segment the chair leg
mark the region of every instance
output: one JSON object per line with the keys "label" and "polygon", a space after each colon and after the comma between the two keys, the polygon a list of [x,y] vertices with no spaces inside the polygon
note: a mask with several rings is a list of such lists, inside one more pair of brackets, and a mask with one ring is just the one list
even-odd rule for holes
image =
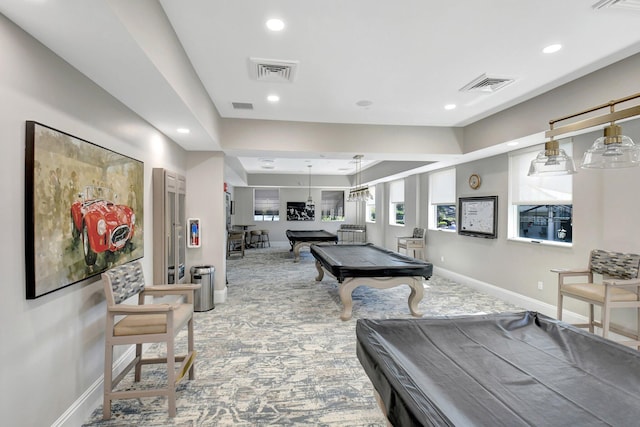
{"label": "chair leg", "polygon": [[[562,295],[559,290],[557,301],[558,299],[557,306],[557,318],[558,320],[562,320],[563,304],[563,295]],[[557,285],[560,286],[560,285],[561,284]]]}
{"label": "chair leg", "polygon": [[175,352],[174,339],[169,339],[167,342],[167,387],[168,409],[168,414],[170,418],[174,418],[176,415],[176,389],[175,366]]}
{"label": "chair leg", "polygon": [[602,320],[603,336],[604,338],[608,338],[609,333],[610,319],[610,309],[606,303],[606,301],[605,300],[605,305],[603,305],[602,310]]}
{"label": "chair leg", "polygon": [[[640,341],[640,308],[637,308],[637,321],[636,340],[639,341]],[[636,349],[640,350],[640,345],[639,343],[636,347]]]}
{"label": "chair leg", "polygon": [[103,419],[108,421],[111,417],[111,400],[112,384],[113,368],[112,364],[113,362],[113,347],[107,342],[105,346],[105,359],[104,382],[103,415]]}
{"label": "chair leg", "polygon": [[[192,353],[194,350],[194,341],[193,328],[194,330],[193,321],[193,317],[188,323],[188,353]],[[195,363],[192,363],[190,368],[189,371],[189,380],[194,380],[195,378]]]}
{"label": "chair leg", "polygon": [[138,383],[141,379],[142,359],[142,344],[136,344],[136,354],[137,362],[135,366],[135,370],[134,381]]}
{"label": "chair leg", "polygon": [[594,304],[589,304],[589,331],[590,333],[594,333]]}

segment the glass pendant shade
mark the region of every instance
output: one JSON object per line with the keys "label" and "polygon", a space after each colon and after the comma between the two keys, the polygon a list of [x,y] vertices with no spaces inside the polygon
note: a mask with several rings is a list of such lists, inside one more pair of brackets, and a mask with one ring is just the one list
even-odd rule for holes
{"label": "glass pendant shade", "polygon": [[373,200],[373,197],[368,187],[361,187],[354,189],[350,190],[347,201],[366,201]]}
{"label": "glass pendant shade", "polygon": [[597,169],[609,169],[624,168],[640,166],[640,146],[635,145],[631,138],[621,134],[620,126],[616,125],[610,125],[604,129],[604,136],[597,139],[589,150],[584,155],[581,167],[586,169],[590,168]]}
{"label": "glass pendant shade", "polygon": [[373,197],[367,185],[363,186],[361,184],[361,173],[362,155],[355,155],[354,160],[356,165],[355,184],[355,188],[351,189],[347,198],[347,201],[352,202],[359,202],[373,200]]}
{"label": "glass pendant shade", "polygon": [[545,149],[538,154],[531,162],[528,174],[528,176],[550,176],[574,174],[576,171],[573,159],[563,150],[559,148],[559,142],[552,140],[545,143]]}

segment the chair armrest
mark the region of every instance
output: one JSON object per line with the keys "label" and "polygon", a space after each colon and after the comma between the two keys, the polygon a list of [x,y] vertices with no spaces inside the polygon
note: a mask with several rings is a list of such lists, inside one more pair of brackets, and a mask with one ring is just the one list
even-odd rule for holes
{"label": "chair armrest", "polygon": [[603,280],[603,284],[608,285],[619,287],[640,286],[640,279],[636,278],[634,279],[605,279]]}
{"label": "chair armrest", "polygon": [[588,269],[571,269],[555,268],[550,270],[551,272],[558,273],[558,279],[560,283],[565,277],[582,276],[591,276],[592,272]]}
{"label": "chair armrest", "polygon": [[121,304],[116,305],[108,307],[107,309],[109,313],[116,315],[147,314],[164,314],[174,310],[176,305],[170,304],[147,304],[143,305]]}
{"label": "chair armrest", "polygon": [[148,286],[139,294],[141,298],[148,296],[160,296],[177,295],[185,297],[187,303],[193,303],[195,295],[195,290],[200,289],[202,284],[182,284],[180,285],[160,285]]}
{"label": "chair armrest", "polygon": [[551,272],[558,273],[558,285],[560,286],[564,285],[564,279],[568,277],[584,276],[588,277],[589,282],[591,282],[593,277],[592,276],[592,272],[588,269],[571,269],[555,268],[550,270]]}
{"label": "chair armrest", "polygon": [[561,274],[572,275],[589,274],[591,270],[587,269],[573,269],[559,268],[555,268],[550,270],[552,272]]}
{"label": "chair armrest", "polygon": [[201,284],[180,284],[176,285],[168,284],[163,284],[160,285],[145,286],[144,291],[158,292],[173,291],[184,292],[182,291],[196,290],[201,288]]}

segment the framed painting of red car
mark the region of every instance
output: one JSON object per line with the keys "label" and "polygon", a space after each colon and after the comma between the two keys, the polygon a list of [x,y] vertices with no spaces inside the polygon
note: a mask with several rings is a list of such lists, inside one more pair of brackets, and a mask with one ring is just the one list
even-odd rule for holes
{"label": "framed painting of red car", "polygon": [[25,214],[26,299],[34,299],[99,274],[110,267],[143,257],[143,197],[144,165],[141,161],[122,155],[66,133],[33,121],[26,121]]}

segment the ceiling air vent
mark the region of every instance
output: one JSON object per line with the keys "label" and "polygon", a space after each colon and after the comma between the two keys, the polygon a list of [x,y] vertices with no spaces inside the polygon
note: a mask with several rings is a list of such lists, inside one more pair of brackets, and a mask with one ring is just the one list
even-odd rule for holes
{"label": "ceiling air vent", "polygon": [[492,77],[485,74],[483,74],[466,85],[459,90],[462,91],[485,92],[492,93],[502,88],[515,81],[515,80],[511,78],[497,77],[496,76]]}
{"label": "ceiling air vent", "polygon": [[234,109],[243,110],[253,110],[253,106],[251,103],[239,102],[232,102],[232,105]]}
{"label": "ceiling air vent", "polygon": [[593,5],[592,8],[597,10],[602,9],[613,8],[640,11],[640,0],[600,0]]}
{"label": "ceiling air vent", "polygon": [[257,58],[249,58],[249,68],[250,76],[257,81],[274,82],[293,82],[297,71],[298,61],[282,60],[276,60]]}

